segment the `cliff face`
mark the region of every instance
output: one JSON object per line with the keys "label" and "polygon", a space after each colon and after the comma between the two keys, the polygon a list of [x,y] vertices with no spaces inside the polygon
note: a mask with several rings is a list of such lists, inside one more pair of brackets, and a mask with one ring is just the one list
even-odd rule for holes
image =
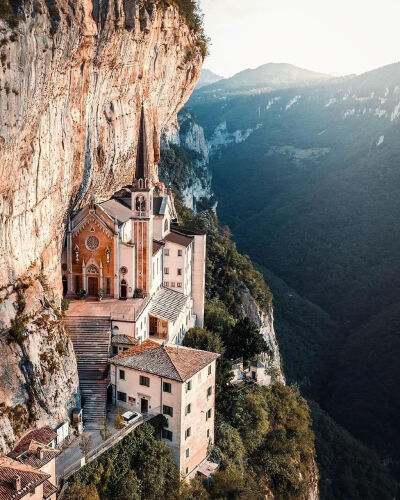
{"label": "cliff face", "polygon": [[[27,412],[25,428],[37,420],[54,424],[64,418],[69,401],[73,404],[78,385],[74,354],[55,313],[61,296],[59,265],[66,218],[71,209],[85,203],[92,192],[98,200],[105,199],[122,186],[129,183],[133,176],[141,105],[144,101],[147,124],[150,161],[159,161],[159,131],[165,128],[188,98],[199,76],[202,59],[195,34],[190,31],[175,7],[146,9],[141,0],[56,0],[37,0],[25,3],[18,16],[18,25],[13,29],[0,19],[0,58],[2,65],[0,80],[0,303],[1,350],[6,354],[0,362],[0,375],[8,374],[1,397],[0,418],[0,434],[8,434],[11,443],[13,419],[8,408],[21,403],[21,412]],[[53,356],[55,362],[62,361],[60,369],[45,384],[41,373],[46,370],[46,358]],[[16,317],[13,328],[17,342],[10,342],[9,327]],[[157,172],[153,167],[152,175],[157,181]],[[65,350],[57,343],[61,338]]]}

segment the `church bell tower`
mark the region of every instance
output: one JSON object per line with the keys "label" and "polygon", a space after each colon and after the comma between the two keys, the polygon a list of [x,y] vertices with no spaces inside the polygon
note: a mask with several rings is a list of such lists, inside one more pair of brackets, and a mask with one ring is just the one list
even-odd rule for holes
{"label": "church bell tower", "polygon": [[132,232],[133,238],[136,248],[135,256],[136,270],[136,288],[142,289],[143,292],[149,293],[151,288],[152,278],[151,274],[152,268],[153,219],[153,194],[154,188],[152,184],[148,155],[147,134],[145,112],[144,106],[142,104],[137,150],[135,172],[132,184]]}

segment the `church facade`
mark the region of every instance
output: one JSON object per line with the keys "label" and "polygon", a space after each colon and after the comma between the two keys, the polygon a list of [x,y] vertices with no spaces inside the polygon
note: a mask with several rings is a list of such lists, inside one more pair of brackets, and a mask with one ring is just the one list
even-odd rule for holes
{"label": "church facade", "polygon": [[[101,312],[111,317],[113,333],[125,334],[140,341],[150,338],[171,343],[181,343],[185,332],[194,325],[202,326],[204,314],[205,261],[206,234],[178,227],[172,192],[159,183],[156,187],[151,179],[147,153],[145,118],[142,109],[135,175],[132,184],[123,188],[106,201],[98,203],[92,198],[90,203],[73,216],[69,221],[62,258],[62,275],[64,296],[72,299],[85,298],[87,305],[85,312],[89,315],[100,309],[95,307],[94,301],[101,300]],[[124,305],[115,302],[124,301]]]}

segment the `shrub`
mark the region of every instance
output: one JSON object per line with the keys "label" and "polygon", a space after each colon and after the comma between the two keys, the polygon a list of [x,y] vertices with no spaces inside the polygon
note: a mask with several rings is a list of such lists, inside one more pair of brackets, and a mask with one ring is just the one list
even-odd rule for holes
{"label": "shrub", "polygon": [[61,301],[61,310],[63,311],[67,311],[69,309],[70,301],[68,298],[67,300],[64,296]]}
{"label": "shrub", "polygon": [[9,339],[11,342],[15,342],[19,344],[22,344],[25,339],[26,339],[27,335],[25,328],[25,324],[23,320],[22,319],[17,317],[13,320],[11,320],[11,326],[9,330]]}

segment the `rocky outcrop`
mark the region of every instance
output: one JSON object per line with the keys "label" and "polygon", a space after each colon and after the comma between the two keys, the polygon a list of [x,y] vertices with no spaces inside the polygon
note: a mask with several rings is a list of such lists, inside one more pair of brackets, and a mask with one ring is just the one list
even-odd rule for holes
{"label": "rocky outcrop", "polygon": [[[33,419],[54,423],[65,416],[65,409],[77,391],[76,365],[72,348],[68,342],[60,371],[45,386],[40,372],[46,366],[40,355],[52,351],[59,335],[65,339],[53,310],[57,310],[61,298],[60,256],[66,218],[71,209],[86,202],[92,192],[98,200],[105,199],[122,186],[129,183],[133,176],[141,106],[144,102],[148,132],[149,158],[154,165],[159,159],[159,136],[188,98],[198,80],[202,59],[197,35],[190,31],[175,5],[156,7],[157,3],[140,0],[38,0],[22,3],[14,28],[0,19],[0,170],[0,231],[1,349],[9,354],[0,360],[0,373],[10,373],[1,401],[3,407],[19,403],[30,415],[25,427],[32,425]],[[9,342],[9,327],[16,316],[23,322],[23,330],[30,333],[18,342]],[[2,411],[0,427],[13,441],[10,425],[13,421],[8,412]],[[29,363],[28,377],[37,389],[29,392],[23,367],[25,358]],[[22,312],[18,310],[17,299],[20,293],[31,299]],[[44,325],[40,326],[34,321],[45,314]],[[153,165],[152,174],[157,182],[157,170]],[[56,385],[64,388],[55,395]]]}
{"label": "rocky outcrop", "polygon": [[241,298],[241,302],[244,314],[248,316],[259,328],[260,334],[262,335],[268,346],[269,352],[265,354],[265,360],[267,364],[269,373],[271,376],[273,381],[285,383],[285,378],[281,366],[281,361],[279,348],[274,328],[274,323],[273,308],[271,305],[266,312],[263,311],[252,296],[248,288],[243,284],[238,291]]}

